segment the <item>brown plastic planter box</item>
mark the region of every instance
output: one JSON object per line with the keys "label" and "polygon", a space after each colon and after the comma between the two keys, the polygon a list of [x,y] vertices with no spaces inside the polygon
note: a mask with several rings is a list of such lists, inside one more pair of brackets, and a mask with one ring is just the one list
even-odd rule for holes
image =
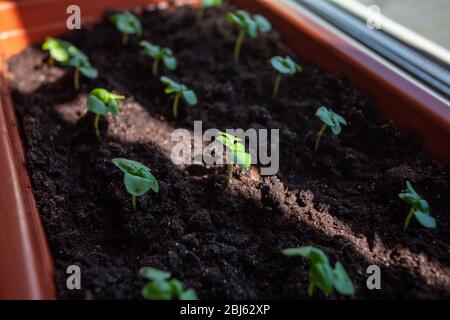
{"label": "brown plastic planter box", "polygon": [[[74,1],[58,0],[47,0],[35,1],[3,1],[0,6],[0,90],[0,204],[0,299],[49,299],[56,298],[53,275],[53,264],[43,228],[37,210],[25,164],[24,155],[13,107],[1,67],[5,59],[18,52],[33,42],[42,41],[46,35],[55,35],[65,30],[66,9],[68,5],[76,4],[81,7],[83,24],[94,22],[106,8],[124,9],[130,7],[152,3],[167,4],[160,0],[101,0],[97,1],[85,0]],[[373,97],[377,103],[381,116],[394,121],[399,127],[416,131],[423,136],[427,148],[434,156],[437,162],[443,165],[450,165],[450,106],[445,102],[349,39],[304,12],[294,9],[283,0],[234,0],[238,6],[247,10],[265,15],[283,36],[285,41],[298,55],[335,73],[343,74]],[[195,5],[199,0],[177,1]]]}

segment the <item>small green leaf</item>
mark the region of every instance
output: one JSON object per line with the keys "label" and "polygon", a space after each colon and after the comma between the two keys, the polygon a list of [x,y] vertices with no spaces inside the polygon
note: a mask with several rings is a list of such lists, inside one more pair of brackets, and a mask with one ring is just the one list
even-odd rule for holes
{"label": "small green leaf", "polygon": [[175,57],[171,56],[164,56],[163,59],[164,65],[170,70],[175,70],[177,67],[177,61]]}
{"label": "small green leaf", "polygon": [[282,74],[293,75],[298,72],[301,71],[301,67],[298,65],[288,56],[284,58],[279,56],[275,56],[270,61],[274,69],[281,73]]}
{"label": "small green leaf", "polygon": [[147,41],[144,40],[140,42],[140,43],[141,48],[143,49],[142,52],[143,53],[153,58],[161,58],[162,54],[162,51],[160,47],[156,45],[154,45]]}
{"label": "small green leaf", "polygon": [[333,293],[333,271],[329,264],[316,263],[312,265],[309,271],[309,277],[311,282],[312,282],[327,295]]}
{"label": "small green leaf", "polygon": [[141,196],[148,192],[151,188],[151,184],[149,180],[145,178],[142,178],[142,177],[129,174],[125,174],[124,179],[124,183],[128,192],[132,195],[137,196]]}
{"label": "small green leaf", "polygon": [[182,93],[184,98],[188,103],[188,104],[192,105],[196,105],[198,102],[197,97],[194,91],[190,90],[186,90],[188,91],[183,91],[183,93]]}
{"label": "small green leaf", "polygon": [[140,196],[146,193],[148,190],[152,189],[155,193],[159,192],[159,187],[158,183],[156,179],[151,173],[150,169],[144,165],[136,161],[120,158],[116,158],[111,161],[115,165],[125,173],[124,178],[124,183],[127,190],[131,195],[136,196]]}
{"label": "small green leaf", "polygon": [[271,24],[267,19],[260,15],[256,15],[252,16],[245,11],[241,10],[237,10],[236,12],[232,13],[228,13],[226,16],[227,21],[232,24],[240,26],[249,36],[253,38],[257,36],[261,32],[267,32],[271,30]]}
{"label": "small green leaf", "polygon": [[331,125],[331,129],[333,133],[333,134],[338,135],[341,133],[342,129],[342,128],[339,123],[335,123],[332,127]]}
{"label": "small green leaf", "polygon": [[175,279],[171,279],[169,282],[169,283],[172,287],[173,295],[177,297],[179,297],[183,292],[183,285],[179,280]]}
{"label": "small green leaf", "polygon": [[95,69],[91,67],[82,67],[81,66],[80,71],[85,77],[92,79],[94,79],[98,77],[98,71]]}
{"label": "small green leaf", "polygon": [[311,250],[309,254],[308,258],[311,264],[319,264],[317,263],[324,264],[329,264],[329,261],[325,253],[321,250],[315,247],[311,247]]}
{"label": "small green leaf", "polygon": [[111,16],[110,19],[116,25],[117,29],[123,33],[130,34],[136,34],[137,36],[141,36],[142,32],[142,26],[138,18],[134,15],[129,12],[121,12],[123,13],[118,13]]}
{"label": "small green leaf", "polygon": [[124,20],[121,19],[117,21],[116,25],[119,30],[124,33],[130,34],[134,34],[136,31],[133,25],[132,25],[128,22]]}
{"label": "small green leaf", "polygon": [[[169,78],[165,76],[162,76],[160,79],[162,83],[166,85],[168,87],[165,89],[170,88],[174,88],[178,90],[179,90],[180,86],[178,83]],[[170,92],[176,92],[174,90]]]}
{"label": "small green leaf", "polygon": [[252,159],[250,154],[245,152],[232,152],[232,155],[234,163],[238,165],[242,170],[246,170],[250,168]]}
{"label": "small green leaf", "polygon": [[166,281],[155,281],[148,283],[142,290],[142,294],[145,299],[152,300],[169,300],[171,299],[173,294],[171,285]]}
{"label": "small green leaf", "polygon": [[68,60],[69,58],[69,56],[67,52],[64,48],[60,47],[54,47],[50,49],[50,54],[56,61],[60,62],[64,62]]}
{"label": "small green leaf", "polygon": [[334,125],[331,115],[329,111],[326,107],[322,106],[316,112],[316,116],[326,124],[331,127],[332,126]]}
{"label": "small green leaf", "polygon": [[149,267],[142,267],[139,271],[139,275],[149,280],[156,281],[168,280],[171,276],[171,273],[157,269]]}
{"label": "small green leaf", "polygon": [[409,193],[403,193],[399,194],[399,197],[406,202],[412,206],[414,206],[418,204],[419,200],[416,195]]}
{"label": "small green leaf", "polygon": [[66,62],[69,58],[69,54],[68,50],[67,50],[70,45],[69,43],[65,41],[52,38],[47,38],[45,42],[43,43],[42,48],[43,50],[48,51],[49,51],[51,57],[55,60],[62,63]]}
{"label": "small green leaf", "polygon": [[412,185],[408,180],[406,183],[408,191],[413,194],[417,196],[418,197],[419,197],[418,193],[415,190]]}
{"label": "small green leaf", "polygon": [[114,94],[102,88],[96,88],[91,91],[89,96],[87,100],[87,105],[89,110],[97,114],[104,115],[109,112],[113,115],[119,114],[120,110],[116,100],[122,100],[126,98],[123,96]]}
{"label": "small green leaf", "polygon": [[282,254],[288,256],[301,256],[307,258],[308,258],[309,255],[311,251],[312,246],[304,246],[306,247],[301,247],[289,248],[282,250]]}
{"label": "small green leaf", "polygon": [[432,228],[432,229],[436,228],[437,224],[435,219],[429,215],[421,212],[415,211],[414,210],[414,214],[419,223],[423,226],[427,228]]}
{"label": "small green leaf", "polygon": [[332,132],[336,135],[340,134],[342,130],[341,124],[342,125],[347,125],[347,123],[345,119],[331,110],[323,106],[319,108],[318,108],[316,112],[316,116],[332,129]]}
{"label": "small green leaf", "polygon": [[94,95],[90,95],[87,100],[87,102],[88,110],[96,114],[103,115],[105,115],[107,112],[107,108],[104,103],[104,102],[99,99],[95,96]]}
{"label": "small green leaf", "polygon": [[180,294],[179,298],[180,300],[191,301],[198,300],[198,297],[196,291],[192,289],[188,289]]}
{"label": "small green leaf", "polygon": [[272,27],[269,21],[264,17],[260,15],[254,15],[253,18],[257,25],[260,32],[264,32],[265,33],[271,31]]}
{"label": "small green leaf", "polygon": [[257,37],[258,33],[258,27],[255,21],[253,20],[249,20],[245,22],[245,27],[247,30],[247,34],[252,38],[253,38]]}
{"label": "small green leaf", "polygon": [[339,261],[335,265],[334,276],[333,280],[334,286],[339,293],[345,295],[352,295],[355,293],[355,289],[353,284],[343,266]]}

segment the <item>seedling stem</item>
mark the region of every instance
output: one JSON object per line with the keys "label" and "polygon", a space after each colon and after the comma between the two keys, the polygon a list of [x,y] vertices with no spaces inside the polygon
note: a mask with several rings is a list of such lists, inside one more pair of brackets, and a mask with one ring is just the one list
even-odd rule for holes
{"label": "seedling stem", "polygon": [[404,224],[404,231],[406,231],[414,214],[414,209],[412,206],[410,209],[407,217]]}
{"label": "seedling stem", "polygon": [[240,57],[240,53],[243,42],[247,31],[245,29],[241,29],[237,40],[236,43],[234,53],[234,58],[236,63],[239,63]]}
{"label": "seedling stem", "polygon": [[227,182],[230,183],[232,179],[233,165],[234,164],[227,164],[226,171],[227,178]]}
{"label": "seedling stem", "polygon": [[137,208],[136,204],[136,201],[137,197],[133,195],[132,196],[132,206],[135,211],[136,211],[136,206]]}
{"label": "seedling stem", "polygon": [[178,112],[178,107],[181,95],[181,93],[177,93],[174,100],[173,109],[173,114],[174,118],[177,118]]}
{"label": "seedling stem", "polygon": [[160,59],[155,58],[153,62],[152,68],[152,72],[155,77],[158,73],[159,61]]}
{"label": "seedling stem", "polygon": [[95,117],[94,121],[94,125],[96,132],[97,137],[100,137],[99,126],[100,114],[96,114]]}
{"label": "seedling stem", "polygon": [[279,74],[276,78],[273,94],[272,98],[273,97],[274,99],[277,95],[279,91],[280,86],[282,78],[282,74]]}
{"label": "seedling stem", "polygon": [[315,145],[314,151],[317,152],[320,142],[321,138],[328,126],[327,124],[324,124],[318,134]]}
{"label": "seedling stem", "polygon": [[127,45],[128,43],[129,35],[127,33],[123,33],[122,36],[122,43],[123,45]]}
{"label": "seedling stem", "polygon": [[78,91],[80,87],[79,77],[80,75],[80,70],[78,67],[75,69],[74,78],[74,86],[75,90],[77,90]]}

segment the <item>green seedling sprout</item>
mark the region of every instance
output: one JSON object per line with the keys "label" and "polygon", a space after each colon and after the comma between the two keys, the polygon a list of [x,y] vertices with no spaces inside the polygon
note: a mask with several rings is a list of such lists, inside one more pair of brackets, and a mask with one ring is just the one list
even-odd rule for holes
{"label": "green seedling sprout", "polygon": [[155,77],[158,73],[158,68],[160,60],[163,60],[164,65],[170,70],[175,70],[177,67],[177,61],[173,54],[172,50],[168,48],[163,48],[159,46],[154,45],[147,41],[141,41],[140,44],[143,54],[150,57],[154,59],[153,61],[152,72]]}
{"label": "green seedling sprout", "polygon": [[189,289],[185,290],[182,282],[177,279],[171,278],[171,273],[153,268],[149,267],[142,267],[139,271],[139,275],[150,281],[140,290],[145,300],[169,300],[173,299],[184,300],[198,300],[198,297],[194,289]]}
{"label": "green seedling sprout", "polygon": [[139,37],[142,35],[142,26],[140,21],[138,17],[129,12],[125,11],[126,12],[117,13],[111,16],[110,19],[116,26],[117,29],[122,32],[122,45],[128,45],[129,34],[133,34]]}
{"label": "green seedling sprout", "polygon": [[54,62],[57,61],[61,63],[63,63],[69,60],[69,54],[67,49],[71,45],[70,43],[65,41],[52,38],[47,38],[45,42],[43,43],[42,48],[45,51],[49,51],[50,57],[49,64],[54,66]]}
{"label": "green seedling sprout", "polygon": [[59,62],[63,65],[68,66],[75,68],[74,77],[74,88],[79,91],[80,85],[80,80],[79,82],[80,73],[86,77],[92,79],[97,78],[98,74],[97,70],[93,68],[87,56],[81,51],[69,42],[57,39],[51,38],[47,38],[42,47],[42,50],[49,51],[50,55],[50,64],[53,64],[55,60]]}
{"label": "green seedling sprout", "polygon": [[293,75],[297,73],[302,71],[302,67],[294,62],[288,55],[284,58],[280,56],[274,56],[270,61],[271,64],[276,71],[278,71],[278,74],[276,78],[272,97],[274,98],[277,96],[283,76],[288,75]]}
{"label": "green seedling sprout", "polygon": [[437,223],[435,219],[430,215],[430,208],[428,202],[419,195],[415,190],[409,181],[406,182],[408,193],[400,193],[399,197],[410,205],[411,205],[409,212],[404,224],[404,232],[407,229],[413,216],[414,216],[419,223],[423,226],[427,228],[436,228]]}
{"label": "green seedling sprout", "polygon": [[96,134],[99,138],[99,124],[100,116],[104,116],[108,113],[110,113],[114,116],[118,114],[120,111],[117,100],[123,100],[126,98],[123,96],[114,94],[102,88],[97,88],[92,90],[87,100],[87,109],[95,114],[94,123],[94,127],[96,131]]}
{"label": "green seedling sprout", "polygon": [[333,133],[333,134],[337,135],[341,133],[342,129],[342,125],[347,125],[346,120],[341,116],[335,113],[330,109],[326,107],[322,106],[322,107],[318,108],[315,115],[321,120],[324,124],[320,130],[317,137],[314,150],[317,151],[320,143],[321,138],[327,128],[330,127]]}
{"label": "green seedling sprout", "polygon": [[122,158],[116,158],[112,160],[112,163],[120,169],[124,174],[124,183],[127,190],[132,196],[132,205],[134,210],[136,210],[136,198],[145,194],[151,189],[156,193],[160,192],[158,183],[156,179],[152,174],[150,169],[146,166],[139,162]]}
{"label": "green seedling sprout", "polygon": [[307,292],[310,297],[312,297],[315,287],[319,288],[325,295],[329,295],[335,290],[343,295],[352,295],[356,292],[354,286],[343,266],[340,262],[336,262],[334,269],[332,268],[326,255],[322,250],[312,246],[283,249],[282,253],[287,256],[301,256],[307,258],[310,264],[310,267],[308,272],[309,280],[309,284]]}
{"label": "green seedling sprout", "polygon": [[[250,154],[245,151],[245,146],[241,143],[241,139],[230,134],[223,132],[219,132],[219,134],[216,138],[216,140],[223,144],[226,147],[231,150],[231,160],[243,170],[247,170],[251,167],[252,158]],[[232,174],[233,164],[227,164],[227,181],[230,182],[232,178]]]}
{"label": "green seedling sprout", "polygon": [[197,24],[200,24],[203,18],[204,14],[206,8],[211,8],[215,7],[218,8],[222,6],[222,0],[201,0],[200,7],[197,12],[196,20]]}
{"label": "green seedling sprout", "polygon": [[173,110],[173,115],[176,119],[178,114],[178,108],[180,99],[182,96],[188,104],[192,106],[197,104],[198,100],[195,92],[187,88],[184,84],[180,84],[174,81],[167,77],[164,76],[160,78],[162,83],[166,85],[165,92],[166,94],[170,94],[175,93],[175,97],[172,110]]}
{"label": "green seedling sprout", "polygon": [[270,23],[267,19],[260,15],[251,15],[245,11],[239,10],[233,13],[228,13],[226,16],[228,22],[239,27],[240,31],[235,45],[234,54],[234,58],[237,63],[240,59],[240,53],[242,45],[246,35],[250,36],[251,38],[255,38],[259,33],[263,33],[271,31],[272,27]]}

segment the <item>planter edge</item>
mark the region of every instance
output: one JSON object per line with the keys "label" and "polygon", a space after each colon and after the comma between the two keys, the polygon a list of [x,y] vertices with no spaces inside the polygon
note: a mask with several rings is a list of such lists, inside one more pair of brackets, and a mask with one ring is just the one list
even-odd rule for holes
{"label": "planter edge", "polygon": [[0,218],[2,229],[0,236],[0,256],[5,258],[0,265],[0,299],[54,299],[56,295],[54,285],[54,277],[53,264],[45,234],[36,205],[25,164],[25,159],[17,122],[5,77],[0,70],[0,173],[2,179],[2,185],[0,189]]}

